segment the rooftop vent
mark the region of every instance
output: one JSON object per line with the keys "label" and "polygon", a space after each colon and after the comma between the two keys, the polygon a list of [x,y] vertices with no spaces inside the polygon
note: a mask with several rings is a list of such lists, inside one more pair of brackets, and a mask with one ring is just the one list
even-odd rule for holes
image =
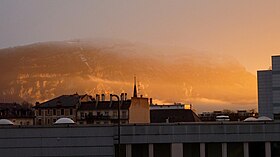
{"label": "rooftop vent", "polygon": [[14,125],[14,123],[7,119],[0,119],[0,125]]}
{"label": "rooftop vent", "polygon": [[61,118],[57,120],[54,124],[75,124],[75,123],[72,119],[68,118]]}

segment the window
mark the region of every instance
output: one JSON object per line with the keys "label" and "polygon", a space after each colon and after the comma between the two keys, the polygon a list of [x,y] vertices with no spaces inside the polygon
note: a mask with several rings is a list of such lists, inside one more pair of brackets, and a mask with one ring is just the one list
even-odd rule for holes
{"label": "window", "polygon": [[50,115],[50,109],[48,109],[48,115]]}
{"label": "window", "polygon": [[42,115],[41,110],[40,108],[38,111],[39,112],[39,116],[41,116]]}
{"label": "window", "polygon": [[126,124],[126,121],[121,121],[121,124]]}
{"label": "window", "polygon": [[113,117],[117,117],[117,111],[113,111]]}
{"label": "window", "polygon": [[280,120],[280,114],[274,114],[274,119],[276,120]]}
{"label": "window", "polygon": [[60,116],[61,114],[61,110],[58,109],[57,111],[57,115]]}
{"label": "window", "polygon": [[50,119],[47,119],[47,124],[50,124]]}
{"label": "window", "polygon": [[84,118],[85,117],[84,112],[80,112],[81,119],[82,118]]}
{"label": "window", "polygon": [[127,117],[127,112],[126,111],[122,111],[122,117],[125,118]]}
{"label": "window", "polygon": [[109,114],[109,112],[107,111],[105,111],[105,116],[108,116]]}
{"label": "window", "polygon": [[61,109],[61,115],[64,115],[64,109]]}
{"label": "window", "polygon": [[38,119],[38,125],[42,125],[42,120],[40,119]]}
{"label": "window", "polygon": [[56,115],[56,109],[53,109],[53,115]]}
{"label": "window", "polygon": [[73,113],[73,109],[70,109],[70,115],[74,114]]}

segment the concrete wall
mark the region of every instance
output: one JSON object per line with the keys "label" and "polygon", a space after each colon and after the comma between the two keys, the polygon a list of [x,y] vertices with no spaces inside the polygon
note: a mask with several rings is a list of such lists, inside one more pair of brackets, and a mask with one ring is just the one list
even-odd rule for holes
{"label": "concrete wall", "polygon": [[129,123],[150,123],[150,106],[148,102],[148,98],[134,97],[132,97],[131,100],[131,105],[129,109]]}
{"label": "concrete wall", "polygon": [[[42,127],[28,126],[24,127],[12,126],[0,127],[0,152],[1,156],[99,156],[110,157],[114,156],[114,144],[117,144],[117,126],[81,126],[78,125],[74,126],[62,126]],[[184,148],[179,144],[188,143],[210,143],[217,142],[221,143],[242,142],[280,142],[280,123],[276,122],[266,123],[259,122],[253,123],[229,123],[197,123],[161,124],[139,125],[123,125],[121,128],[121,143],[130,145],[134,148],[133,144],[149,144],[149,149],[151,144],[170,144],[171,148]],[[173,155],[179,152],[170,151]]]}
{"label": "concrete wall", "polygon": [[106,127],[66,127],[19,127],[6,127],[0,129],[0,152],[1,156],[64,156],[62,157],[71,156],[101,156],[108,157],[114,156],[113,133],[113,127],[108,126]]}
{"label": "concrete wall", "polygon": [[121,133],[121,139],[122,143],[131,143],[129,144],[138,143],[197,143],[218,142],[241,142],[248,141],[246,142],[265,141],[280,141],[280,123],[261,123],[263,122],[248,123],[244,122],[238,123],[229,122],[225,123],[219,123],[215,122],[211,123],[202,123],[196,122],[198,123],[174,124],[163,124],[139,125],[135,126],[131,125],[122,126]]}

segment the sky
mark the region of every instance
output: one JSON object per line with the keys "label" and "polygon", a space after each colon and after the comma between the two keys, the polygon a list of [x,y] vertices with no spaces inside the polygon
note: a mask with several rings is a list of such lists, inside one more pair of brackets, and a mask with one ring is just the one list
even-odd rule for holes
{"label": "sky", "polygon": [[56,41],[73,39],[94,38],[122,39],[133,42],[140,42],[147,43],[151,45],[161,45],[186,47],[211,53],[222,53],[234,57],[252,73],[256,75],[256,70],[261,69],[268,69],[271,64],[271,55],[277,55],[280,51],[280,0],[234,0],[230,1],[220,0],[140,0],[108,0],[104,1],[96,0],[85,0],[81,1],[75,0],[0,0],[0,48],[10,47],[45,41]]}

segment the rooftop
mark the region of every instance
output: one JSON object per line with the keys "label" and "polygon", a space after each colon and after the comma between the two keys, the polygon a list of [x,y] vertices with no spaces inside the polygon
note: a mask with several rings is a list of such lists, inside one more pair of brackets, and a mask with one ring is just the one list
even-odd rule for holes
{"label": "rooftop", "polygon": [[200,122],[200,120],[199,118],[192,110],[188,109],[164,109],[166,110],[163,109],[159,110],[150,110],[150,115],[151,123],[166,123],[167,120],[169,123],[180,122]]}
{"label": "rooftop", "polygon": [[37,105],[33,108],[46,108],[63,107],[75,107],[78,103],[79,105],[80,99],[81,96],[77,94],[73,94],[75,95],[63,95],[50,100],[39,104],[35,104]]}

